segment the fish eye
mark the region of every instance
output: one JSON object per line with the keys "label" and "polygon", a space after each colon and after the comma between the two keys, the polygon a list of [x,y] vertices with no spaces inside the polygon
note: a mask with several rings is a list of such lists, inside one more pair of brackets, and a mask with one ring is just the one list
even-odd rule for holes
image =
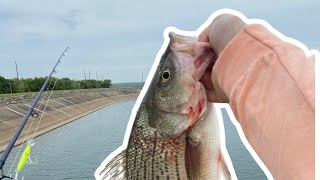
{"label": "fish eye", "polygon": [[169,68],[165,70],[162,72],[161,78],[161,82],[164,83],[170,80],[171,76],[171,71]]}

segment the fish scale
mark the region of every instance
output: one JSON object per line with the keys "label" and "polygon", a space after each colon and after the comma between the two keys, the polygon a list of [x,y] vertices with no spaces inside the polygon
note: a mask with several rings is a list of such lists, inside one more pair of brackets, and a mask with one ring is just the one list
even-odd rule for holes
{"label": "fish scale", "polygon": [[181,36],[173,34],[169,34],[170,42],[159,63],[158,67],[134,117],[129,139],[115,152],[108,156],[96,171],[95,175],[97,179],[147,179],[181,180],[190,179],[194,180],[211,179],[224,179],[229,180],[231,177],[221,152],[219,130],[217,116],[213,108],[207,100],[206,91],[203,84],[199,81],[210,64],[210,62],[215,55],[211,48],[209,43],[203,42],[197,42],[197,37]]}
{"label": "fish scale", "polygon": [[179,179],[187,179],[185,168],[184,158],[185,144],[180,142],[179,144],[175,143],[174,140],[168,138],[166,139],[162,138],[157,132],[155,128],[149,127],[146,109],[142,107],[137,116],[136,120],[134,124],[135,128],[132,130],[132,134],[129,140],[126,157],[127,165],[127,175],[128,179],[138,179],[142,177],[145,179]]}

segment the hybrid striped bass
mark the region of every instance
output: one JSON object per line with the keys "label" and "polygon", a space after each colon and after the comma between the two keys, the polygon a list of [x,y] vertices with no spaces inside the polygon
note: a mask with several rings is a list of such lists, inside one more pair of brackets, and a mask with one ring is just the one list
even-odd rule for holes
{"label": "hybrid striped bass", "polygon": [[210,48],[209,43],[197,41],[197,37],[183,36],[172,33],[169,33],[170,42],[166,50],[162,56],[155,74],[143,99],[137,112],[126,148],[117,154],[113,154],[108,157],[95,172],[96,179],[163,179],[171,180],[178,179],[231,179],[230,173],[226,165],[220,149],[219,130],[218,121],[212,104],[208,103],[205,88],[199,81],[214,58],[215,54]]}

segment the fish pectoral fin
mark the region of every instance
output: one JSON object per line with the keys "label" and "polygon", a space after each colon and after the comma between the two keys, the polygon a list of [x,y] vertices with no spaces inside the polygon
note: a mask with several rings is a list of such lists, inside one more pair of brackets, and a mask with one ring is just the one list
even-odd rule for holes
{"label": "fish pectoral fin", "polygon": [[99,173],[99,175],[103,178],[101,178],[102,180],[117,179],[126,179],[126,150],[124,150],[118,154],[106,164],[106,165]]}
{"label": "fish pectoral fin", "polygon": [[220,178],[218,179],[223,180],[232,180],[231,174],[224,158],[221,152],[220,154],[219,160]]}

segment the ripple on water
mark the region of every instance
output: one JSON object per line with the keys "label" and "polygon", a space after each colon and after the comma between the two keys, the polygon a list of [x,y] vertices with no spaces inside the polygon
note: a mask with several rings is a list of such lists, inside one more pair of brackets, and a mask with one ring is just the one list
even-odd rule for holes
{"label": "ripple on water", "polygon": [[[94,171],[106,157],[109,154],[122,144],[123,138],[127,125],[131,111],[135,101],[127,101],[113,104],[73,122],[52,131],[36,139],[36,144],[32,151],[32,157],[38,159],[38,163],[30,166],[28,165],[22,170],[20,174],[25,176],[25,179],[40,180],[55,180],[78,179],[94,179]],[[227,147],[238,177],[238,179],[267,179],[243,145],[238,136],[235,128],[230,121],[226,111],[223,111],[224,122],[226,127]],[[7,172],[13,160],[15,154],[16,156],[17,148],[14,148],[4,168],[5,172]]]}

